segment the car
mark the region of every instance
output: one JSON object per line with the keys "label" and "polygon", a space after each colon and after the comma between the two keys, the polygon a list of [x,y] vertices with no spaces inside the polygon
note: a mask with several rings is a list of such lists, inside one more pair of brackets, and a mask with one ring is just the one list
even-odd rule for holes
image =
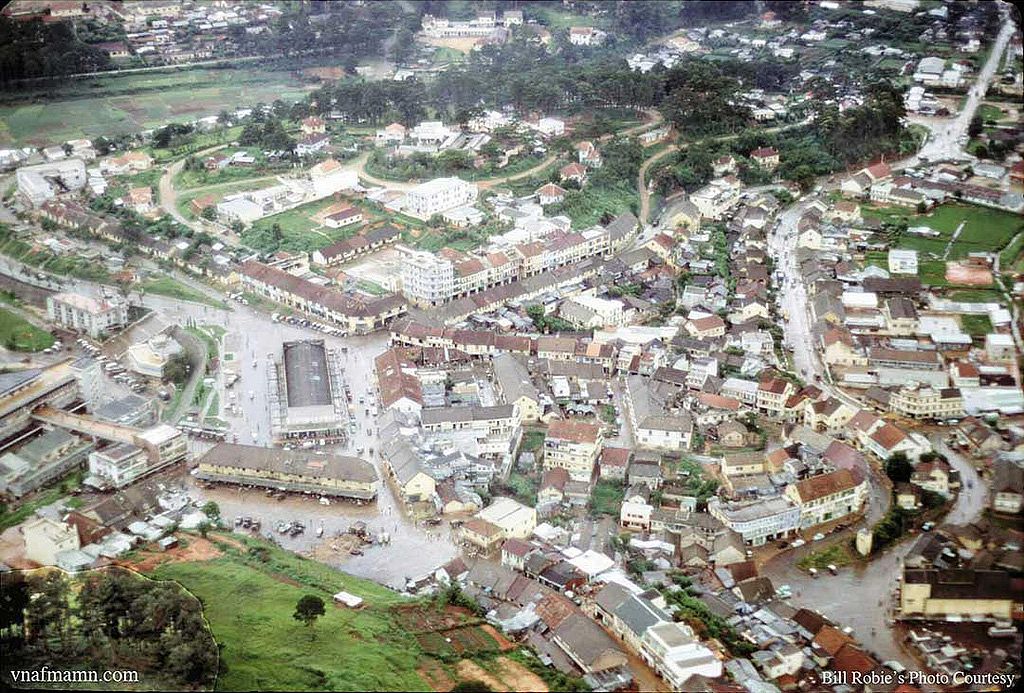
{"label": "car", "polygon": [[806,541],[802,539],[798,539],[794,541],[793,541],[791,546],[794,548],[798,548],[806,544]]}
{"label": "car", "polygon": [[929,521],[922,524],[921,529],[926,532],[929,531],[934,528],[935,524],[934,522]]}
{"label": "car", "polygon": [[816,533],[812,538],[812,541],[819,541],[825,538],[825,535],[819,532],[820,533]]}

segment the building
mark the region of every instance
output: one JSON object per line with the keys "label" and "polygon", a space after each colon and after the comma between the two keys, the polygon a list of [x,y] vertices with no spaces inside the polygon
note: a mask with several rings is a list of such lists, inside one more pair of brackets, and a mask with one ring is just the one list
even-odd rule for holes
{"label": "building", "polygon": [[946,570],[905,568],[901,581],[899,615],[900,619],[919,619],[961,621],[983,621],[1012,620],[1015,603],[1019,605],[1020,595],[1009,572],[1001,571],[965,569],[954,569]]}
{"label": "building", "polygon": [[418,185],[408,192],[401,202],[401,211],[417,218],[427,220],[433,216],[454,208],[473,204],[477,200],[478,190],[476,184],[467,182],[455,177],[439,178]]}
{"label": "building", "polygon": [[823,523],[833,521],[860,511],[867,496],[867,482],[848,469],[839,469],[802,480],[788,486],[784,495],[800,508],[800,528],[805,529]]}
{"label": "building", "polygon": [[375,375],[382,410],[394,409],[406,413],[419,413],[423,407],[423,392],[422,385],[416,374],[416,366],[403,357],[398,349],[391,349],[375,357]]}
{"label": "building", "polygon": [[493,499],[492,503],[478,513],[476,517],[489,523],[498,528],[502,540],[511,538],[524,539],[530,536],[537,524],[537,514],[535,509],[524,505],[510,498],[498,496]]}
{"label": "building", "polygon": [[569,28],[568,33],[568,37],[570,44],[577,46],[593,46],[600,45],[604,40],[606,36],[605,32],[593,27],[585,26],[574,26]]}
{"label": "building", "polygon": [[49,319],[57,324],[72,330],[84,333],[95,339],[99,339],[113,331],[124,327],[128,321],[128,307],[125,301],[115,298],[103,298],[99,299],[72,293],[59,293],[47,297],[47,306]]}
{"label": "building", "polygon": [[377,494],[377,474],[371,463],[356,457],[291,450],[283,450],[225,443],[218,443],[200,458],[196,477],[207,481],[234,484],[365,500],[372,500]]}
{"label": "building", "polygon": [[711,498],[708,502],[708,513],[722,522],[725,526],[739,534],[747,545],[760,546],[768,542],[790,537],[800,530],[801,508],[790,499],[780,496],[754,500],[735,502],[724,502],[718,498]]}
{"label": "building", "polygon": [[89,452],[94,447],[91,443],[61,429],[53,429],[23,445],[15,451],[5,453],[0,459],[0,494],[14,498],[19,498],[58,480],[76,468],[84,466]]}
{"label": "building", "polygon": [[102,489],[121,488],[163,468],[185,460],[188,455],[188,441],[186,436],[176,428],[165,424],[160,424],[145,430],[136,432],[131,436],[131,442],[121,441],[89,454],[89,475],[84,482],[88,485]]}
{"label": "building", "polygon": [[77,550],[81,547],[78,533],[74,527],[45,517],[36,517],[27,521],[22,525],[21,530],[25,543],[25,557],[29,560],[44,566],[57,565],[57,554],[63,551]]}
{"label": "building", "polygon": [[414,250],[405,246],[397,246],[401,256],[401,269],[402,293],[410,301],[420,307],[434,307],[442,305],[451,300],[455,292],[455,268],[451,260],[431,252]]}
{"label": "building", "polygon": [[778,167],[780,160],[779,151],[772,147],[762,147],[752,151],[750,154],[751,161],[761,168],[768,170],[773,170]]}
{"label": "building", "polygon": [[312,263],[326,266],[335,266],[345,263],[394,243],[401,237],[401,231],[392,225],[388,224],[349,237],[338,241],[313,252],[311,257]]}
{"label": "building", "polygon": [[692,677],[697,676],[715,680],[723,675],[723,665],[713,652],[697,640],[691,628],[683,623],[665,621],[648,627],[643,633],[640,651],[642,657],[669,685],[672,690],[680,691],[688,690],[687,681]]}
{"label": "building", "polygon": [[321,133],[315,133],[307,135],[297,142],[295,151],[297,155],[301,157],[314,155],[326,150],[330,143],[330,138],[327,134]]}
{"label": "building", "polygon": [[606,299],[586,294],[581,294],[565,300],[559,309],[559,315],[568,322],[585,329],[591,329],[612,326],[625,326],[630,324],[633,311],[627,310],[623,301],[612,299]]}
{"label": "building", "polygon": [[128,351],[128,369],[143,376],[155,379],[162,379],[164,375],[164,368],[173,356],[182,352],[182,348],[178,342],[165,333],[158,333],[145,341],[129,346]]}
{"label": "building", "polygon": [[361,223],[364,218],[362,210],[353,206],[349,206],[329,214],[324,217],[324,225],[330,228],[341,228]]}
{"label": "building", "polygon": [[546,434],[543,446],[543,463],[544,469],[562,468],[569,472],[572,481],[590,482],[593,477],[596,463],[603,441],[601,425],[581,420],[558,420],[551,423]]}
{"label": "building", "polygon": [[992,499],[992,508],[996,513],[1019,514],[1024,508],[1024,459],[1015,458],[1005,455],[1001,455],[996,458],[993,464],[993,477],[991,485]]}
{"label": "building", "polygon": [[68,192],[76,192],[84,188],[88,180],[84,161],[77,158],[59,160],[41,164],[17,168],[16,177],[18,191],[32,206],[37,207],[48,200]]}
{"label": "building", "polygon": [[890,249],[888,252],[888,268],[890,273],[895,274],[905,274],[918,275],[918,254],[916,250],[908,249]]}
{"label": "building", "polygon": [[406,311],[406,303],[402,297],[394,294],[375,296],[358,292],[344,292],[303,279],[283,270],[248,259],[239,269],[239,278],[243,287],[271,300],[312,316],[317,320],[326,321],[337,325],[350,334],[365,334],[384,327],[388,322]]}
{"label": "building", "polygon": [[55,409],[60,409],[74,402],[79,396],[79,390],[77,378],[69,362],[62,362],[42,369],[32,368],[0,373],[0,439],[6,439],[30,424],[32,412],[40,407],[49,406]]}
{"label": "building", "polygon": [[961,393],[958,388],[934,388],[911,383],[892,392],[889,400],[890,410],[895,413],[915,419],[936,419],[941,420],[958,419],[964,416],[964,405]]}
{"label": "building", "polygon": [[540,206],[546,206],[562,202],[565,198],[566,190],[554,183],[548,183],[535,190]]}
{"label": "building", "polygon": [[270,410],[273,433],[276,440],[302,439],[318,439],[337,440],[345,437],[348,424],[348,415],[343,386],[335,352],[327,349],[323,340],[286,341],[282,346],[282,357],[269,368],[270,388]]}
{"label": "building", "polygon": [[358,174],[353,170],[344,168],[336,159],[329,158],[311,167],[308,174],[313,193],[316,198],[323,198],[345,190],[355,188],[358,184]]}
{"label": "building", "polygon": [[506,404],[517,405],[523,422],[537,422],[543,413],[540,394],[530,377],[529,372],[524,364],[511,354],[505,353],[499,353],[492,358],[492,367],[496,386],[499,393]]}
{"label": "building", "polygon": [[565,125],[564,121],[558,118],[550,117],[545,117],[538,120],[537,130],[543,135],[549,137],[561,137],[565,132]]}
{"label": "building", "polygon": [[775,377],[771,377],[759,381],[756,397],[756,408],[771,415],[779,416],[783,414],[786,408],[786,403],[796,390],[795,386],[787,380]]}
{"label": "building", "polygon": [[421,413],[421,429],[439,444],[459,447],[468,454],[501,457],[509,456],[521,432],[521,422],[518,407],[514,404],[492,406],[460,406],[424,409]]}
{"label": "building", "polygon": [[692,441],[693,421],[689,413],[682,411],[670,414],[665,407],[665,395],[663,390],[657,387],[642,375],[630,375],[626,380],[625,403],[637,446],[644,449],[661,450],[689,450]]}

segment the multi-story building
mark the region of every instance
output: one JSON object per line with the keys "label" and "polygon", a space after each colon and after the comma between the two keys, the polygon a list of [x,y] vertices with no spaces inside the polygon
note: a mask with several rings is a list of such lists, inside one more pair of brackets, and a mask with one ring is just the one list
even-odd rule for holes
{"label": "multi-story building", "polygon": [[18,192],[33,206],[38,206],[65,191],[78,191],[85,187],[88,180],[84,161],[75,157],[31,166],[24,166],[17,169],[16,177]]}
{"label": "multi-story building", "polygon": [[947,419],[964,417],[963,400],[959,388],[934,388],[913,383],[905,386],[891,393],[890,402],[890,409],[895,413],[912,418]]}
{"label": "multi-story building", "polygon": [[518,406],[514,404],[493,406],[467,406],[426,409],[421,412],[421,428],[433,438],[444,438],[454,444],[464,445],[474,449],[465,449],[469,454],[497,456],[508,454],[519,436],[521,422]]}
{"label": "multi-story building", "polygon": [[718,498],[711,498],[708,502],[708,513],[719,520],[727,527],[740,534],[746,544],[756,546],[787,537],[800,529],[801,508],[790,499],[785,497],[772,497],[756,500],[728,503]]}
{"label": "multi-story building", "polygon": [[197,477],[209,481],[263,487],[308,493],[368,500],[376,496],[377,473],[371,463],[355,457],[331,454],[325,455],[293,450],[282,450],[235,444],[219,443],[205,453],[199,461]]}
{"label": "multi-story building", "polygon": [[63,362],[43,369],[34,368],[4,373],[0,373],[0,439],[5,439],[22,429],[30,423],[32,412],[43,405],[59,409],[72,403],[79,395],[78,382],[70,363]]}
{"label": "multi-story building", "polygon": [[343,327],[351,333],[367,333],[385,326],[388,321],[406,312],[406,302],[398,295],[371,296],[362,294],[350,294],[316,284],[277,268],[251,260],[243,263],[239,271],[242,286],[271,300],[299,310],[320,319],[330,321]]}
{"label": "multi-story building", "polygon": [[401,256],[402,293],[411,302],[422,307],[434,307],[449,302],[454,295],[455,280],[454,273],[454,264],[448,259],[429,252],[419,251],[403,246],[397,246]]}
{"label": "multi-story building", "polygon": [[563,468],[569,472],[570,480],[588,482],[593,478],[595,464],[603,442],[603,433],[600,425],[582,420],[557,420],[549,426],[543,445],[543,465],[545,469]]}
{"label": "multi-story building", "polygon": [[861,509],[867,496],[867,481],[859,478],[849,469],[841,469],[811,477],[786,486],[785,496],[794,502],[800,508],[800,528],[807,528],[826,522],[837,520]]}
{"label": "multi-story building", "polygon": [[98,488],[121,488],[145,476],[185,459],[188,454],[187,437],[177,429],[164,423],[138,432],[132,438],[132,442],[120,442],[89,454],[89,476],[85,483]]}
{"label": "multi-story building", "polygon": [[471,204],[476,201],[478,193],[476,184],[467,182],[455,177],[436,179],[420,184],[408,191],[401,203],[401,208],[404,213],[422,219],[428,219],[434,215],[458,207]]}
{"label": "multi-story building", "polygon": [[771,415],[781,415],[785,410],[787,401],[795,392],[796,388],[791,382],[778,378],[772,377],[761,381],[758,386],[756,397],[756,408]]}
{"label": "multi-story building", "polygon": [[125,302],[117,298],[108,298],[98,299],[74,293],[60,293],[47,297],[48,314],[51,321],[70,329],[85,333],[96,339],[114,330],[126,326],[128,319],[128,308]]}
{"label": "multi-story building", "polygon": [[686,691],[686,681],[695,676],[716,679],[723,675],[723,664],[712,651],[697,640],[689,626],[679,622],[670,622],[664,621],[648,627],[642,636],[640,653],[645,662],[655,670],[669,685],[671,690]]}

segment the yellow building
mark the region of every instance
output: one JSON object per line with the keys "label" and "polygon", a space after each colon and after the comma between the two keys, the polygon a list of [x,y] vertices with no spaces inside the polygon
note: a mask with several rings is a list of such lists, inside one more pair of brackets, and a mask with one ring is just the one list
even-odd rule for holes
{"label": "yellow building", "polygon": [[322,455],[298,451],[291,451],[225,443],[220,443],[209,450],[199,461],[197,477],[204,480],[345,497],[368,500],[376,496],[377,474],[372,464],[359,458],[337,455]]}
{"label": "yellow building", "polygon": [[998,620],[1009,620],[1015,610],[1020,611],[1022,594],[1013,590],[1011,577],[1008,572],[966,569],[948,570],[918,569],[906,569],[903,576],[900,597],[900,617],[905,618],[926,618],[939,619],[951,617],[964,620],[975,618]]}

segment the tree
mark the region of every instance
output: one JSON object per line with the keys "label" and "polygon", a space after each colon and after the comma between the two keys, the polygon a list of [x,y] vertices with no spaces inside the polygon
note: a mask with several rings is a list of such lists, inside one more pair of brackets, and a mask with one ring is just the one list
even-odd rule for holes
{"label": "tree", "polygon": [[[306,595],[298,600],[293,618],[303,622],[307,627],[312,628],[318,617],[325,614],[325,606],[324,602],[320,597],[313,595]],[[311,636],[313,632],[311,629]]]}
{"label": "tree", "polygon": [[177,385],[183,384],[189,377],[192,371],[192,364],[187,354],[183,352],[171,356],[164,368],[164,375],[166,379]]}
{"label": "tree", "polygon": [[885,467],[886,473],[894,483],[904,483],[909,481],[913,471],[913,467],[905,453],[897,452],[888,458]]}
{"label": "tree", "polygon": [[208,521],[204,520],[199,523],[196,528],[202,537],[206,538],[210,530],[213,529],[213,525]]}
{"label": "tree", "polygon": [[221,518],[221,512],[217,503],[213,501],[208,501],[202,506],[201,511],[214,522],[219,522]]}

